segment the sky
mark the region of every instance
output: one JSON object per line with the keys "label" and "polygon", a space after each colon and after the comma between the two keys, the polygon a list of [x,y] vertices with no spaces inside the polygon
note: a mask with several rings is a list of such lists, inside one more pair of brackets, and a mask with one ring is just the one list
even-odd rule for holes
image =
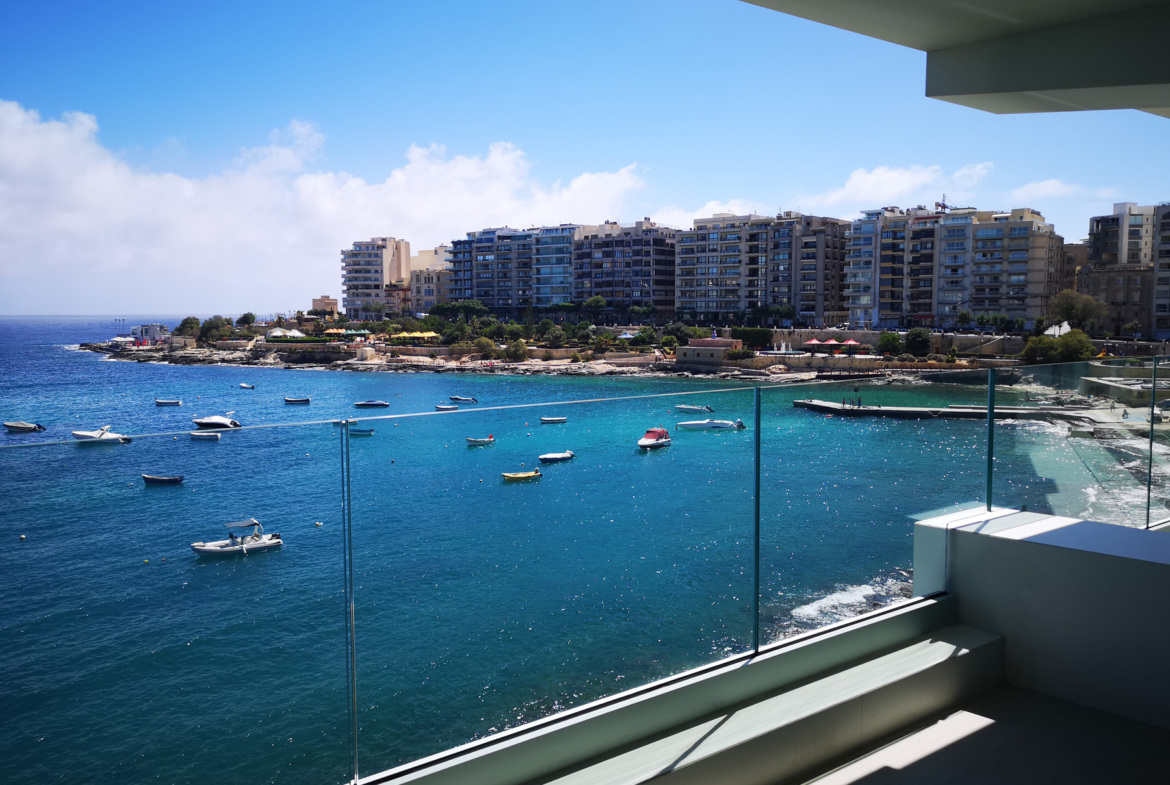
{"label": "sky", "polygon": [[1110,213],[1114,202],[1156,203],[1170,199],[1169,120],[1134,111],[998,116],[924,97],[925,54],[733,0],[622,0],[367,2],[69,2],[0,4],[0,314],[266,313],[306,309],[312,296],[340,294],[339,251],[357,239],[392,235],[425,249],[485,227],[637,220],[646,216],[679,227],[714,212],[804,212],[852,219],[863,208],[936,202],[998,210],[1027,206],[1041,211],[1070,242],[1085,237],[1089,216]]}

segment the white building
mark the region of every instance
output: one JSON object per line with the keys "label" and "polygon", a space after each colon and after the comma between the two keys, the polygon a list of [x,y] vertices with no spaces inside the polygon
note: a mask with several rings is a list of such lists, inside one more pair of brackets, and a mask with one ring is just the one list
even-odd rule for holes
{"label": "white building", "polygon": [[411,258],[409,242],[389,237],[376,237],[366,241],[355,241],[351,248],[341,250],[342,282],[342,310],[353,319],[365,314],[377,314],[389,308],[395,300],[392,295],[388,296],[387,290],[409,286]]}

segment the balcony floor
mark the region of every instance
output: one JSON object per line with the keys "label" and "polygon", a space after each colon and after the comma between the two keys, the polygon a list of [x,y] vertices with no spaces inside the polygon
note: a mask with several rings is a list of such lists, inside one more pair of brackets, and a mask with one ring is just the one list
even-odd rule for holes
{"label": "balcony floor", "polygon": [[805,782],[814,785],[973,785],[977,783],[1044,785],[1087,785],[1101,783],[1141,784],[1170,782],[1170,731],[1022,689],[1002,687],[965,704],[931,724]]}

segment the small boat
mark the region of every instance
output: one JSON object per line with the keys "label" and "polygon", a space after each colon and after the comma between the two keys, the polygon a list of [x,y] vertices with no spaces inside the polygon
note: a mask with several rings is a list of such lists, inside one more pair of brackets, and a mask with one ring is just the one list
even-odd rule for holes
{"label": "small boat", "polygon": [[708,406],[684,405],[675,405],[675,409],[679,411],[702,412],[708,412],[713,413],[714,411],[712,407]]}
{"label": "small boat", "polygon": [[478,446],[492,444],[494,443],[494,435],[490,435],[486,438],[479,438],[467,437],[466,440],[470,446]]}
{"label": "small boat", "polygon": [[654,449],[669,446],[671,442],[668,431],[664,428],[659,427],[648,429],[642,438],[638,440],[637,446],[644,449]]}
{"label": "small boat", "polygon": [[558,424],[567,422],[567,417],[541,417],[539,421],[543,424]]}
{"label": "small boat", "polygon": [[189,433],[192,440],[218,441],[221,437],[220,433],[213,431],[198,431]]}
{"label": "small boat", "polygon": [[119,434],[115,433],[110,430],[111,426],[105,426],[95,431],[73,431],[72,436],[83,444],[102,443],[129,443],[132,438]]}
{"label": "small boat", "polygon": [[194,551],[201,555],[223,555],[246,554],[251,552],[275,549],[283,546],[280,533],[264,534],[262,526],[255,518],[224,525],[229,529],[244,528],[252,528],[252,533],[237,537],[234,532],[229,531],[229,538],[224,540],[208,542],[194,542],[191,546]]}
{"label": "small boat", "polygon": [[253,384],[239,383],[239,387],[243,389],[255,389],[255,385]]}
{"label": "small boat", "polygon": [[707,419],[707,420],[683,422],[677,423],[676,427],[680,429],[695,430],[707,430],[730,429],[741,430],[747,427],[742,421],[738,419],[734,421],[726,420],[717,420]]}
{"label": "small boat", "polygon": [[382,408],[389,407],[389,403],[384,401],[376,400],[366,400],[368,401],[356,402],[352,405],[358,408]]}
{"label": "small boat", "polygon": [[575,454],[571,451],[567,451],[559,453],[549,453],[538,456],[540,461],[543,463],[554,463],[568,461],[574,458]]}
{"label": "small boat", "polygon": [[375,431],[373,428],[355,428],[351,427],[348,432],[352,436],[370,436],[374,435]]}
{"label": "small boat", "polygon": [[307,397],[303,398],[291,398],[286,396],[283,401],[287,404],[310,404],[311,398]]}
{"label": "small boat", "polygon": [[181,406],[183,402],[179,399],[161,399],[155,398],[155,406]]}
{"label": "small boat", "polygon": [[521,481],[535,479],[542,476],[539,468],[534,470],[526,472],[508,473],[502,473],[502,476],[505,481]]}
{"label": "small boat", "polygon": [[199,428],[212,429],[237,428],[242,427],[240,423],[227,417],[219,415],[193,419],[193,423]]}
{"label": "small boat", "polygon": [[455,411],[459,408],[457,405],[449,404],[436,404],[434,408],[438,411]]}
{"label": "small boat", "polygon": [[141,474],[146,485],[177,485],[182,484],[185,476],[160,476]]}
{"label": "small boat", "polygon": [[22,433],[44,431],[46,430],[43,425],[21,421],[15,421],[13,422],[4,422],[3,424],[7,429],[9,433]]}
{"label": "small boat", "polygon": [[478,403],[477,399],[473,397],[449,396],[449,400],[459,402]]}

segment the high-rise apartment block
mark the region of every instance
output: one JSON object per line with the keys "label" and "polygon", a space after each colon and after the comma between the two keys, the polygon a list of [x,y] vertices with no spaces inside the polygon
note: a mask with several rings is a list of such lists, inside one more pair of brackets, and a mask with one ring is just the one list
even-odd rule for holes
{"label": "high-rise apartment block", "polygon": [[1153,326],[1153,338],[1160,340],[1170,339],[1170,201],[1158,205],[1155,211],[1152,228],[1153,234],[1153,259],[1155,280]]}
{"label": "high-rise apartment block", "polygon": [[601,226],[579,227],[573,243],[573,277],[572,300],[580,303],[596,295],[605,298],[608,308],[655,307],[659,313],[669,314],[675,310],[676,252],[676,230],[645,219],[626,226],[607,221]]}
{"label": "high-rise apartment block", "polygon": [[1104,301],[1109,309],[1103,327],[1119,335],[1127,325],[1136,322],[1140,333],[1149,337],[1155,314],[1154,292],[1155,286],[1154,259],[1156,207],[1124,202],[1115,204],[1112,215],[1096,216],[1090,219],[1088,260],[1082,274],[1082,287],[1086,292]]}
{"label": "high-rise apartment block", "polygon": [[933,211],[921,206],[907,210],[895,206],[866,211],[849,229],[846,274],[846,297],[850,322],[859,326],[893,327],[953,325],[961,311],[973,316],[999,314],[1031,321],[1045,314],[1048,298],[1070,283],[1069,260],[1063,249],[1063,240],[1040,214],[1026,207],[1002,213],[965,208],[938,208]]}
{"label": "high-rise apartment block", "polygon": [[675,284],[675,310],[683,317],[702,320],[727,320],[757,308],[790,305],[796,309],[798,319],[817,326],[832,325],[843,319],[846,313],[841,302],[844,259],[844,238],[847,221],[786,211],[776,216],[718,214],[693,221],[691,230],[678,232]]}
{"label": "high-rise apartment block", "polygon": [[400,294],[401,288],[409,286],[410,268],[410,245],[408,241],[387,237],[375,237],[368,241],[356,241],[350,249],[341,250],[341,260],[343,283],[342,308],[349,317],[356,318],[366,315],[375,315],[386,310],[393,310],[402,300]]}

